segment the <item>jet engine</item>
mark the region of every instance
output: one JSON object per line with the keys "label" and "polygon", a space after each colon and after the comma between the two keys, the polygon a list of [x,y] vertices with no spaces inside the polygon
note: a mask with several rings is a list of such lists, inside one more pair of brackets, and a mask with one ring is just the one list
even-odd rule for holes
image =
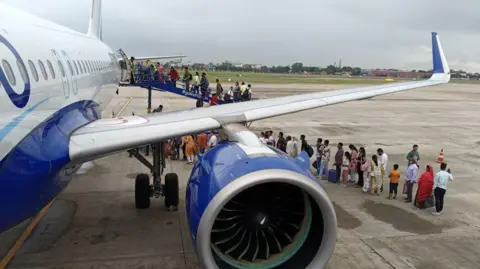
{"label": "jet engine", "polygon": [[186,199],[186,209],[193,242],[201,265],[209,269],[246,269],[250,268],[279,269],[324,268],[331,256],[336,242],[336,217],[332,204],[324,190],[311,173],[308,155],[304,152],[295,160],[278,150],[267,146],[251,148],[236,142],[225,142],[218,145],[206,154],[194,165],[187,188]]}

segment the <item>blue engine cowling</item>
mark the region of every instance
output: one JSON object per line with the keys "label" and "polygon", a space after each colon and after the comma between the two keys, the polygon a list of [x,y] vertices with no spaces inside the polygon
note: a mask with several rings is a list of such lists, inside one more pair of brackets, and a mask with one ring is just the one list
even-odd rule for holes
{"label": "blue engine cowling", "polygon": [[295,160],[278,150],[270,147],[272,154],[263,154],[248,152],[245,148],[234,142],[222,142],[202,157],[193,167],[186,191],[186,210],[193,243],[202,266],[211,269],[249,268],[276,269],[324,268],[333,253],[336,241],[336,216],[331,202],[321,186],[310,172],[310,162],[307,154],[303,152]]}

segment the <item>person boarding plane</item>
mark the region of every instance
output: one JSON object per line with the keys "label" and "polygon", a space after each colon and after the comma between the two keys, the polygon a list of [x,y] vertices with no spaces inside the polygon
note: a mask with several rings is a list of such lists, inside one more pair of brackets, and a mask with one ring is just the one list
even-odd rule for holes
{"label": "person boarding plane", "polygon": [[[294,159],[275,149],[261,144],[257,137],[245,127],[245,123],[285,114],[402,91],[447,83],[450,79],[450,71],[437,34],[432,32],[433,75],[427,80],[397,83],[258,100],[189,110],[140,116],[101,119],[101,112],[113,97],[119,84],[121,69],[116,54],[101,39],[101,0],[93,0],[88,34],[83,34],[0,3],[0,232],[5,231],[37,213],[61,192],[82,163],[111,154],[185,135],[219,129],[228,139],[210,150],[195,163],[188,182],[185,203],[192,241],[202,266],[208,268],[323,268],[332,255],[336,240],[336,215],[328,196],[309,171],[309,160],[305,153]],[[159,190],[151,188],[149,175],[139,174],[136,180],[136,204],[138,208],[148,207],[150,199]],[[159,192],[179,192],[174,180],[166,180]],[[175,178],[176,174],[169,174],[170,179]]]}

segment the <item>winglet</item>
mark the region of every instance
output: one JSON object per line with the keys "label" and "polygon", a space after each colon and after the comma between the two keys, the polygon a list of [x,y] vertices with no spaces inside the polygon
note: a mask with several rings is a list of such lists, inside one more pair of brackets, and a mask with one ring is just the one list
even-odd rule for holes
{"label": "winglet", "polygon": [[89,26],[87,34],[89,36],[97,38],[101,40],[102,40],[102,15],[101,8],[102,4],[101,0],[92,0],[92,5],[90,17]]}
{"label": "winglet", "polygon": [[447,60],[446,60],[440,40],[438,35],[436,32],[432,32],[432,46],[433,68],[433,74],[431,78],[433,80],[442,80],[446,82],[450,81],[450,71]]}

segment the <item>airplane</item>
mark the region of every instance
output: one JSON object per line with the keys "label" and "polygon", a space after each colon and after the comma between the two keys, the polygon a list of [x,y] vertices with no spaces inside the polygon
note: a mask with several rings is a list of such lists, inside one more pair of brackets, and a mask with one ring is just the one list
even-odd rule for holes
{"label": "airplane", "polygon": [[[116,53],[101,39],[101,0],[93,0],[88,33],[84,34],[0,3],[0,233],[35,215],[63,190],[82,163],[115,153],[128,150],[134,153],[136,147],[152,143],[159,153],[163,141],[176,137],[212,130],[220,130],[221,142],[194,163],[187,186],[185,204],[192,241],[201,265],[207,268],[323,268],[331,257],[336,243],[337,224],[335,211],[327,194],[310,171],[308,153],[302,152],[295,160],[276,149],[262,144],[254,133],[245,128],[245,123],[330,105],[446,83],[450,80],[450,71],[437,33],[432,33],[433,75],[425,80],[304,94],[149,115],[101,119],[101,112],[113,97],[119,85],[121,70]],[[178,205],[178,176],[172,173],[165,175],[164,184],[159,182],[160,160],[154,154],[153,185],[149,174],[138,174],[135,181],[135,202],[137,209],[148,208],[152,197],[164,196],[166,205]]]}

